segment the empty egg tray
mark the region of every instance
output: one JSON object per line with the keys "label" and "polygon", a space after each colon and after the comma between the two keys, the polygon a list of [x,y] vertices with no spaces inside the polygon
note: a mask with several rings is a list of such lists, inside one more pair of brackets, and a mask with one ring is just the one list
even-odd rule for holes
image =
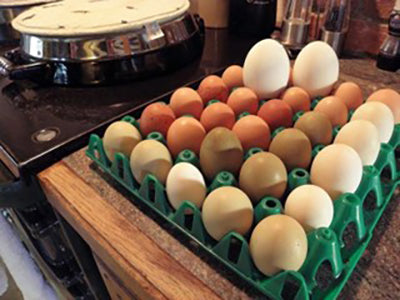
{"label": "empty egg tray", "polygon": [[[184,202],[176,212],[171,206],[167,198],[164,187],[153,175],[147,175],[141,185],[136,182],[131,172],[129,158],[118,152],[112,164],[106,157],[101,138],[93,133],[86,154],[97,165],[131,193],[139,201],[143,202],[173,226],[198,243],[198,245],[221,262],[228,268],[264,295],[273,299],[335,299],[342,290],[372,238],[374,229],[400,181],[395,152],[400,145],[400,124],[395,126],[393,135],[389,143],[382,145],[377,161],[373,166],[364,166],[362,182],[356,192],[344,194],[334,201],[334,218],[330,227],[317,229],[308,234],[308,252],[306,260],[298,272],[284,271],[270,278],[262,274],[255,268],[250,255],[248,242],[250,237],[233,232],[228,234],[218,242],[212,239],[205,230],[199,209],[190,202]],[[282,204],[278,199],[267,197],[260,201],[254,210],[256,224],[266,216],[282,213]],[[286,195],[296,187],[310,182],[309,172],[304,169],[295,169],[288,176],[288,186]],[[222,186],[233,186],[237,183],[235,177],[228,172],[221,172],[208,186],[208,192]],[[187,162],[199,166],[198,158],[191,150],[184,150],[178,157],[174,163]],[[157,132],[150,134],[147,138],[165,142],[162,135]],[[121,119],[138,127],[138,123],[131,115]],[[253,148],[247,153],[245,159],[262,149]],[[316,146],[313,150],[313,157],[324,147]],[[184,214],[186,210],[191,210],[193,215]],[[298,119],[301,113],[294,115],[294,121]],[[279,128],[272,135],[276,135],[283,128]],[[338,133],[339,128],[334,128],[334,135]],[[312,102],[313,108],[319,100]],[[140,110],[134,114],[139,117]]]}

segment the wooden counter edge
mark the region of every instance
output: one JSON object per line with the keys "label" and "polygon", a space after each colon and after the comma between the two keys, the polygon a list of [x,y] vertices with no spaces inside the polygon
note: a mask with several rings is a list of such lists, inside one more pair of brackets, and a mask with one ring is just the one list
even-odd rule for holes
{"label": "wooden counter edge", "polygon": [[78,175],[63,162],[59,162],[39,174],[39,180],[50,203],[74,228],[89,245],[95,253],[120,279],[125,286],[140,299],[220,299],[213,291],[186,269],[177,261],[163,250],[135,226],[131,223],[92,188]]}

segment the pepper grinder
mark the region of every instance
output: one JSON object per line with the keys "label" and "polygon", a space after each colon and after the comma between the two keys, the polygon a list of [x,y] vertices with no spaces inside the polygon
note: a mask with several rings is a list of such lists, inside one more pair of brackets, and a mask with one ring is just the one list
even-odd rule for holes
{"label": "pepper grinder", "polygon": [[389,34],[382,45],[378,57],[377,64],[378,68],[394,72],[400,69],[400,0],[397,0],[393,11],[389,19]]}
{"label": "pepper grinder", "polygon": [[287,4],[282,24],[281,43],[287,48],[294,51],[302,49],[308,41],[311,14],[312,0],[289,0]]}
{"label": "pepper grinder", "polygon": [[332,46],[332,47],[339,56],[341,53],[343,48],[346,35],[348,31],[349,26],[350,14],[350,0],[328,0],[326,3],[324,15],[323,24],[321,31],[321,40],[327,43]]}

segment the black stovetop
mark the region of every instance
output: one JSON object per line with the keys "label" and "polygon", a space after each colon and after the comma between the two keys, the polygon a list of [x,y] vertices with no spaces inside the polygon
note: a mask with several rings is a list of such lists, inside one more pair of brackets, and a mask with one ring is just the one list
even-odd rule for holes
{"label": "black stovetop", "polygon": [[[175,72],[125,84],[99,87],[62,87],[58,86],[44,87],[27,81],[12,82],[6,78],[0,79],[0,144],[8,155],[2,155],[1,159],[9,166],[16,167],[21,174],[28,172],[32,174],[41,171],[70,153],[79,149],[87,144],[89,135],[94,132],[101,134],[108,124],[124,115],[140,108],[143,104],[161,97],[179,87],[200,79],[206,75],[215,72],[232,63],[242,63],[246,54],[256,40],[247,38],[231,36],[226,30],[207,30],[205,48],[202,58]],[[39,143],[32,137],[38,132],[44,129],[54,129],[59,132],[55,139],[48,142]],[[16,171],[12,170],[17,177]]]}

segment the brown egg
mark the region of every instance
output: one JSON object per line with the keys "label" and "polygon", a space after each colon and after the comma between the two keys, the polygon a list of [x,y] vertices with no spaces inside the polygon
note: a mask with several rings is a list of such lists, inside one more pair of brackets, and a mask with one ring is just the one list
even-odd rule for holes
{"label": "brown egg", "polygon": [[312,146],[310,141],[308,138],[301,130],[293,128],[289,128],[291,129],[286,129],[277,134],[274,139],[273,139],[269,148],[269,151],[279,157],[285,165],[288,171],[290,171],[295,168],[301,168],[306,169],[310,166],[311,158]]}
{"label": "brown egg", "polygon": [[255,203],[256,203],[266,196],[270,196],[280,198],[284,194],[287,184],[287,172],[284,163],[274,154],[267,152],[262,152],[255,154],[246,160],[240,171],[239,182],[240,187],[251,199]]}
{"label": "brown egg", "polygon": [[289,87],[293,86],[293,67],[291,67],[290,70],[288,85]]}
{"label": "brown egg", "polygon": [[274,99],[268,101],[261,106],[257,114],[261,118],[267,123],[272,131],[273,131],[282,126],[285,127],[291,127],[293,119],[293,113],[291,107],[286,103],[279,99]]}
{"label": "brown egg", "polygon": [[297,120],[294,127],[300,130],[305,133],[311,142],[312,146],[321,145],[327,145],[331,143],[333,136],[332,132],[333,130],[332,125],[328,117],[324,114],[320,112],[313,111],[306,113]]}
{"label": "brown egg", "polygon": [[206,132],[204,128],[200,122],[194,118],[190,117],[181,117],[174,121],[171,125],[168,131],[167,138],[167,144],[173,156],[176,157],[182,151],[187,149],[192,151],[199,155],[200,151],[201,144],[205,138]]}
{"label": "brown egg", "polygon": [[245,87],[241,87],[232,92],[229,97],[227,101],[227,105],[230,106],[237,116],[244,112],[247,112],[251,114],[256,114],[258,109],[258,103],[259,103],[257,95],[250,89]]}
{"label": "brown egg", "polygon": [[354,110],[360,106],[363,102],[363,93],[361,89],[356,83],[352,82],[346,82],[341,84],[340,84],[338,88],[336,90],[334,95],[338,97],[342,100],[349,110]]}
{"label": "brown egg", "polygon": [[226,186],[228,187],[221,187],[216,189],[209,194],[205,200],[202,209],[202,218],[206,231],[216,240],[220,240],[227,234],[232,231],[234,231],[244,236],[251,228],[253,221],[253,208],[252,203],[246,194],[236,187]]}
{"label": "brown egg", "polygon": [[305,112],[310,110],[311,102],[309,94],[304,90],[298,87],[291,87],[284,92],[281,98],[286,103],[291,107],[294,114],[299,111],[303,111]]}
{"label": "brown egg", "polygon": [[308,243],[306,233],[300,224],[294,219],[285,215],[273,215],[264,219],[257,225],[252,233],[250,240],[250,252],[257,269],[267,276],[271,276],[283,270],[292,271],[298,271],[305,261],[308,249]]}
{"label": "brown egg", "polygon": [[170,107],[174,112],[176,117],[180,117],[184,115],[191,115],[197,119],[200,119],[201,114],[203,110],[204,105],[202,100],[200,96],[196,91],[192,89],[187,87],[183,87],[176,90],[172,95],[170,101]]}
{"label": "brown egg", "polygon": [[394,116],[395,121],[395,125],[400,123],[400,94],[397,92],[391,89],[382,89],[375,92],[368,97],[367,102],[372,101],[376,101],[381,102],[387,105],[391,110]]}
{"label": "brown egg", "polygon": [[222,171],[227,171],[237,175],[243,160],[243,149],[239,140],[235,134],[230,130],[222,127],[218,127],[210,131],[203,140],[200,151],[200,164],[204,174],[208,180],[212,180],[216,175]]}
{"label": "brown egg", "polygon": [[145,108],[141,116],[140,123],[140,128],[141,132],[144,137],[148,135],[149,133],[154,132],[159,132],[165,137],[171,124],[175,121],[175,114],[169,106],[164,103],[159,102],[151,104]]}
{"label": "brown egg", "polygon": [[330,96],[321,100],[317,105],[314,110],[315,111],[323,113],[328,116],[331,122],[334,127],[338,125],[342,126],[347,123],[348,117],[348,111],[347,107],[338,97],[334,96]]}
{"label": "brown egg", "polygon": [[222,76],[222,79],[226,85],[230,90],[235,87],[240,87],[244,86],[243,81],[243,70],[241,66],[236,65],[232,65],[225,70]]}
{"label": "brown egg", "polygon": [[271,135],[270,130],[268,124],[264,120],[257,116],[251,115],[243,117],[237,121],[232,130],[238,137],[245,151],[249,150],[250,148],[257,147],[266,150],[268,149],[270,142]]}
{"label": "brown egg", "polygon": [[203,101],[204,104],[206,104],[211,100],[218,100],[222,102],[226,102],[229,94],[229,89],[221,78],[215,75],[212,75],[208,76],[201,82],[197,92],[198,92]]}
{"label": "brown egg", "polygon": [[135,147],[142,139],[139,130],[133,125],[127,122],[122,121],[118,121],[111,124],[107,129],[104,135],[103,140],[103,144],[105,152],[109,160],[113,161],[116,153],[122,153],[129,158],[131,153]]}
{"label": "brown egg", "polygon": [[137,182],[142,183],[142,182],[146,175],[150,174],[155,176],[162,184],[165,184],[167,177],[169,172],[172,167],[172,159],[170,154],[166,146],[159,142],[154,140],[144,140],[137,144],[137,146],[133,150],[130,157],[130,164],[133,176],[134,176]]}
{"label": "brown egg", "polygon": [[236,120],[234,111],[225,103],[218,102],[210,105],[205,108],[201,116],[200,121],[203,125],[207,132],[217,127],[225,127],[231,130]]}

